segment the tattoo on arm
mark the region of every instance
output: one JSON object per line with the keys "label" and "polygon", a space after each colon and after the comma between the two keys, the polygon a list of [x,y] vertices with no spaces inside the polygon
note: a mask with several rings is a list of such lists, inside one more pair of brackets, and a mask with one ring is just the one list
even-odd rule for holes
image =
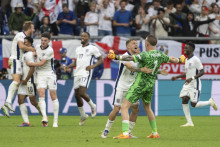
{"label": "tattoo on arm", "polygon": [[134,61],[134,60],[133,56],[127,55],[123,55],[122,57],[121,55],[121,60],[124,61]]}

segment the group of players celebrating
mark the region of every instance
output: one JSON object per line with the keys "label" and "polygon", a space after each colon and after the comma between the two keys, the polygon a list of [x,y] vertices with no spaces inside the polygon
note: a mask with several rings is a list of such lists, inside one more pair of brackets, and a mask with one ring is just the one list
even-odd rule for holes
{"label": "group of players celebrating", "polygon": [[[190,99],[192,107],[200,107],[210,105],[217,111],[217,106],[212,98],[207,101],[199,101],[199,97],[201,89],[201,82],[199,78],[204,74],[203,67],[200,60],[195,56],[193,54],[195,47],[195,45],[191,43],[187,43],[184,49],[184,54],[187,55],[187,59],[183,54],[180,58],[170,57],[161,52],[156,50],[157,39],[154,36],[150,35],[145,39],[146,52],[140,52],[137,41],[133,39],[126,41],[127,52],[121,56],[115,54],[113,50],[110,50],[107,57],[114,60],[120,60],[120,65],[117,79],[115,85],[115,90],[113,103],[114,107],[109,116],[104,130],[100,136],[105,139],[108,135],[111,127],[118,113],[121,108],[122,124],[122,132],[119,136],[113,137],[116,139],[138,138],[130,133],[135,125],[139,109],[139,99],[142,99],[144,108],[148,117],[152,132],[147,138],[159,138],[155,117],[151,107],[151,101],[152,99],[154,86],[157,74],[167,75],[168,73],[165,69],[159,70],[160,65],[167,62],[176,63],[185,63],[186,72],[183,74],[172,78],[172,80],[186,77],[186,80],[181,91],[180,96],[182,98],[183,110],[188,123],[181,126],[183,127],[194,126],[190,115],[190,111],[188,103]],[[4,111],[5,115],[9,117],[9,111],[15,111],[12,107],[12,101],[17,91],[18,95],[18,101],[21,113],[24,123],[17,126],[22,127],[30,126],[27,108],[25,104],[25,99],[28,95],[31,102],[36,108],[42,116],[42,123],[44,127],[48,126],[48,118],[46,113],[45,90],[49,89],[51,98],[53,102],[53,108],[54,116],[53,127],[58,127],[59,102],[57,96],[57,87],[56,74],[54,71],[54,51],[49,45],[51,37],[49,33],[43,33],[41,36],[41,44],[37,45],[33,48],[33,40],[31,37],[34,31],[34,24],[30,21],[28,21],[23,24],[23,32],[18,33],[13,39],[12,46],[11,56],[9,60],[13,81],[9,86],[8,95],[5,104],[0,108]],[[74,74],[74,84],[75,96],[78,108],[81,118],[79,125],[83,125],[89,116],[84,112],[83,105],[83,99],[91,106],[91,116],[93,119],[96,115],[96,106],[86,92],[92,76],[92,70],[103,62],[102,56],[98,48],[91,44],[89,44],[90,34],[84,31],[81,35],[81,43],[82,45],[76,48],[76,61],[65,67],[65,71],[69,68],[76,67]],[[39,98],[39,102],[37,102],[36,93],[38,91]],[[95,56],[98,60],[94,65],[93,62]],[[130,118],[128,111],[131,107],[131,111]]]}

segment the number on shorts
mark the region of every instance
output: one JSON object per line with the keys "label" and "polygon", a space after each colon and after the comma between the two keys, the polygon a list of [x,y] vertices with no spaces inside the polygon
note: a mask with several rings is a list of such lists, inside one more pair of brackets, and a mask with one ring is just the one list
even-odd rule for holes
{"label": "number on shorts", "polygon": [[79,54],[79,59],[82,59],[83,55],[84,54]]}
{"label": "number on shorts", "polygon": [[32,87],[28,87],[28,90],[31,94],[33,92],[33,88]]}
{"label": "number on shorts", "polygon": [[153,75],[154,73],[158,63],[158,60],[155,60],[154,63],[154,67],[152,73]]}
{"label": "number on shorts", "polygon": [[81,80],[83,82],[87,81],[86,80],[86,77],[82,77]]}

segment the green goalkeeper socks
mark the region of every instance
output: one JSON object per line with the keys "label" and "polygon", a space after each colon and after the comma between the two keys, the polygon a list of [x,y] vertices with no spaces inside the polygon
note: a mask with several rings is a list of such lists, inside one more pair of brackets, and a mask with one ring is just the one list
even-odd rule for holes
{"label": "green goalkeeper socks", "polygon": [[152,120],[154,121],[149,121],[150,123],[151,129],[152,127],[152,132],[157,132],[156,120]]}
{"label": "green goalkeeper socks", "polygon": [[122,132],[124,135],[129,133],[129,120],[123,120],[122,123]]}

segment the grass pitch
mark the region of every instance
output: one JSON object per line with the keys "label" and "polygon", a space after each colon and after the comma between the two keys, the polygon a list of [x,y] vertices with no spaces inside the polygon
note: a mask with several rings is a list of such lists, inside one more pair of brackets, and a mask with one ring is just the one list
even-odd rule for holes
{"label": "grass pitch", "polygon": [[102,129],[103,131],[108,117],[106,116],[98,116],[94,119],[88,118],[83,126],[78,126],[80,116],[59,116],[59,128],[52,128],[52,123],[53,117],[49,115],[49,126],[45,128],[42,127],[41,122],[41,116],[30,116],[29,119],[31,123],[31,127],[21,128],[17,127],[17,125],[22,123],[22,119],[21,116],[12,116],[9,119],[5,117],[0,117],[0,147],[8,146],[19,147],[19,146],[26,147],[36,146],[55,147],[75,146],[76,147],[105,147],[109,146],[112,147],[121,146],[119,147],[128,146],[136,147],[149,146],[154,147],[158,146],[165,147],[183,147],[181,146],[190,147],[209,147],[207,146],[216,147],[220,147],[220,117],[192,117],[195,127],[184,128],[178,127],[186,122],[183,116],[179,117],[175,116],[161,116],[156,118],[157,120],[158,131],[160,135],[160,139],[149,139],[145,137],[150,134],[151,130],[146,116],[139,116],[136,124],[133,131],[133,135],[138,136],[138,139],[126,139],[124,140],[114,139],[111,138],[120,134],[121,130],[121,118],[118,116],[110,131],[110,133],[106,139],[103,139],[100,137]]}

